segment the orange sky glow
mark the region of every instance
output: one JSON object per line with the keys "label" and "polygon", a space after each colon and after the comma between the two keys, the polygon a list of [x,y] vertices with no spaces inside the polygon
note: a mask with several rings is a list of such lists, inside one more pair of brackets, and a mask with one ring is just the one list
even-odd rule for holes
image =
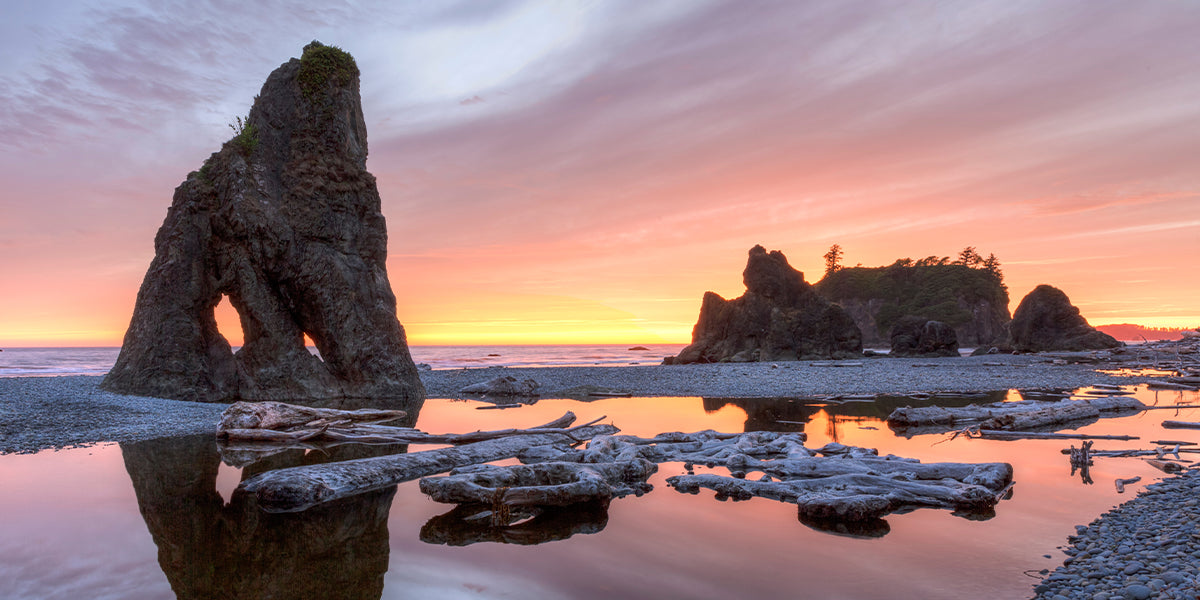
{"label": "orange sky glow", "polygon": [[[1013,307],[1041,282],[1061,287],[1093,325],[1128,322],[1157,327],[1200,327],[1200,168],[1200,35],[1200,5],[1193,3],[933,3],[813,0],[808,2],[440,3],[268,14],[255,5],[217,16],[205,3],[169,10],[150,3],[19,4],[0,26],[0,45],[10,59],[0,69],[0,346],[119,346],[173,189],[231,134],[225,125],[246,112],[265,76],[313,38],[343,47],[358,59],[370,142],[368,168],[377,177],[389,234],[388,271],[411,344],[688,343],[704,291],[738,297],[747,250],[755,244],[783,251],[810,283],[820,279],[828,246],[841,244],[846,265],[882,266],[902,257],[953,256],[966,245],[1000,258]],[[218,311],[219,327],[235,345],[241,342],[235,314],[225,303]],[[283,20],[265,34],[251,24],[267,18]]]}

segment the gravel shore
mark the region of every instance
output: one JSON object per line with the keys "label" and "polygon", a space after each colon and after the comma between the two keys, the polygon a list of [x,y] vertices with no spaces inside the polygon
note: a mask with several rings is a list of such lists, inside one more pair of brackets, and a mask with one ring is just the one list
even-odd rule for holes
{"label": "gravel shore", "polygon": [[765,398],[844,394],[903,394],[915,392],[967,392],[1012,389],[1070,389],[1101,383],[1124,385],[1147,381],[1145,377],[1118,377],[1097,372],[1095,365],[1067,364],[1038,355],[993,355],[978,357],[919,359],[895,358],[867,358],[851,361],[813,361],[762,363],[732,363],[611,367],[498,368],[426,371],[421,374],[430,398],[465,397],[458,391],[464,387],[502,375],[538,381],[542,397],[567,394],[583,386],[594,386],[637,396],[690,396],[736,398]]}
{"label": "gravel shore", "polygon": [[1196,600],[1200,590],[1200,472],[1193,471],[1148,486],[1133,499],[1104,514],[1087,526],[1077,526],[1077,535],[1071,537],[1064,565],[1048,575],[1035,589],[1036,598],[1047,600],[1143,600],[1151,598]]}
{"label": "gravel shore", "polygon": [[[842,394],[896,394],[943,391],[985,391],[1009,389],[1068,389],[1099,383],[1132,384],[1142,378],[1115,377],[1099,373],[1090,365],[1056,364],[1045,357],[1004,355],[1000,356],[927,359],[872,358],[855,361],[608,367],[499,368],[423,371],[421,375],[430,398],[462,398],[461,388],[502,375],[538,381],[542,397],[569,396],[582,390],[598,388],[639,396],[691,396],[738,398],[790,397]],[[29,452],[101,442],[125,442],[212,431],[225,405],[186,402],[113,394],[97,389],[101,377],[75,376],[36,378],[0,378],[0,453]]]}
{"label": "gravel shore", "polygon": [[130,442],[213,431],[221,413],[227,405],[175,401],[149,397],[125,396],[102,391],[97,386],[103,378],[96,376],[67,376],[63,377],[30,377],[0,378],[0,453],[29,453],[45,449],[81,446],[101,442]]}

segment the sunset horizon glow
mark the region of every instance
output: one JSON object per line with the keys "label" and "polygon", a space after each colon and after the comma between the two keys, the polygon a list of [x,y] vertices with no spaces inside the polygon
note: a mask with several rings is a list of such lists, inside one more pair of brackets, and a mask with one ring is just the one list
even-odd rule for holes
{"label": "sunset horizon glow", "polygon": [[[967,245],[999,258],[1013,309],[1039,283],[1061,288],[1093,326],[1200,327],[1200,168],[1200,35],[1200,3],[962,3],[818,0],[774,3],[698,2],[323,4],[305,7],[174,5],[134,2],[14,3],[0,29],[0,172],[5,187],[0,203],[0,346],[120,346],[173,189],[230,135],[227,124],[246,112],[267,74],[313,39],[340,46],[357,59],[371,153],[366,167],[376,176],[388,228],[388,273],[411,345],[688,343],[705,291],[740,297],[747,251],[756,244],[782,251],[811,284],[821,279],[824,251],[839,243],[845,265],[883,266],[903,257],[954,256]],[[225,301],[218,311],[218,326],[234,346],[241,343],[236,314]]]}

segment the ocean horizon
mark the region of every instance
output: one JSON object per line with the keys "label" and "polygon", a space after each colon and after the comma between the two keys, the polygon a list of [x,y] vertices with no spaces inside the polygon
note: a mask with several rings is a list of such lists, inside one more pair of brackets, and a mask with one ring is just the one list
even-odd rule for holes
{"label": "ocean horizon", "polygon": [[[409,345],[414,362],[439,369],[507,367],[622,366],[659,365],[664,357],[678,354],[686,344],[580,344],[572,345]],[[106,347],[28,347],[4,348],[0,353],[0,377],[32,377],[86,375],[106,375],[115,362],[121,346]],[[310,346],[309,350],[318,355],[316,348]]]}

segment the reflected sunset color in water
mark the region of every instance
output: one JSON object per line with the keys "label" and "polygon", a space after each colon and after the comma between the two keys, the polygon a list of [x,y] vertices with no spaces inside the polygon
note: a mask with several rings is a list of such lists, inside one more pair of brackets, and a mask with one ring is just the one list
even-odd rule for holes
{"label": "reflected sunset color in water", "polygon": [[[583,422],[604,415],[628,434],[647,436],[666,431],[770,429],[807,432],[809,448],[835,441],[932,462],[1012,462],[1016,484],[1011,497],[997,504],[995,517],[978,522],[929,508],[888,516],[882,529],[822,531],[798,522],[795,506],[768,500],[717,501],[709,491],[687,496],[667,487],[664,478],[684,472],[681,463],[664,463],[650,481],[655,489],[646,496],[617,499],[606,509],[573,509],[556,518],[531,521],[507,543],[490,542],[442,517],[453,508],[428,501],[413,482],[294,515],[266,515],[230,492],[239,478],[266,468],[351,456],[344,446],[328,458],[322,452],[289,453],[241,471],[220,463],[213,441],[206,436],[0,458],[0,526],[7,534],[0,543],[0,594],[7,598],[68,598],[86,588],[90,598],[202,598],[233,586],[259,594],[286,588],[302,596],[334,588],[353,598],[453,598],[764,597],[895,598],[1027,597],[1035,581],[1023,573],[1057,565],[1067,536],[1162,474],[1139,459],[1097,458],[1091,472],[1096,484],[1084,485],[1061,450],[1078,441],[946,439],[944,433],[900,438],[881,420],[900,398],[882,398],[878,403],[812,404],[789,399],[613,398],[586,402],[548,398],[516,409],[480,410],[476,401],[427,400],[416,425],[431,433],[532,426],[573,410]],[[1140,435],[1140,442],[1097,441],[1097,449],[1151,447],[1150,440],[1196,437],[1158,426],[1163,419],[1200,417],[1200,411],[1186,407],[1102,420],[1079,428],[1084,433]],[[1138,391],[1138,397],[1149,404],[1200,403],[1197,393]],[[1112,480],[1136,476],[1144,480],[1118,496]],[[990,396],[1017,399],[1016,391]],[[984,400],[942,400],[946,404]]]}

